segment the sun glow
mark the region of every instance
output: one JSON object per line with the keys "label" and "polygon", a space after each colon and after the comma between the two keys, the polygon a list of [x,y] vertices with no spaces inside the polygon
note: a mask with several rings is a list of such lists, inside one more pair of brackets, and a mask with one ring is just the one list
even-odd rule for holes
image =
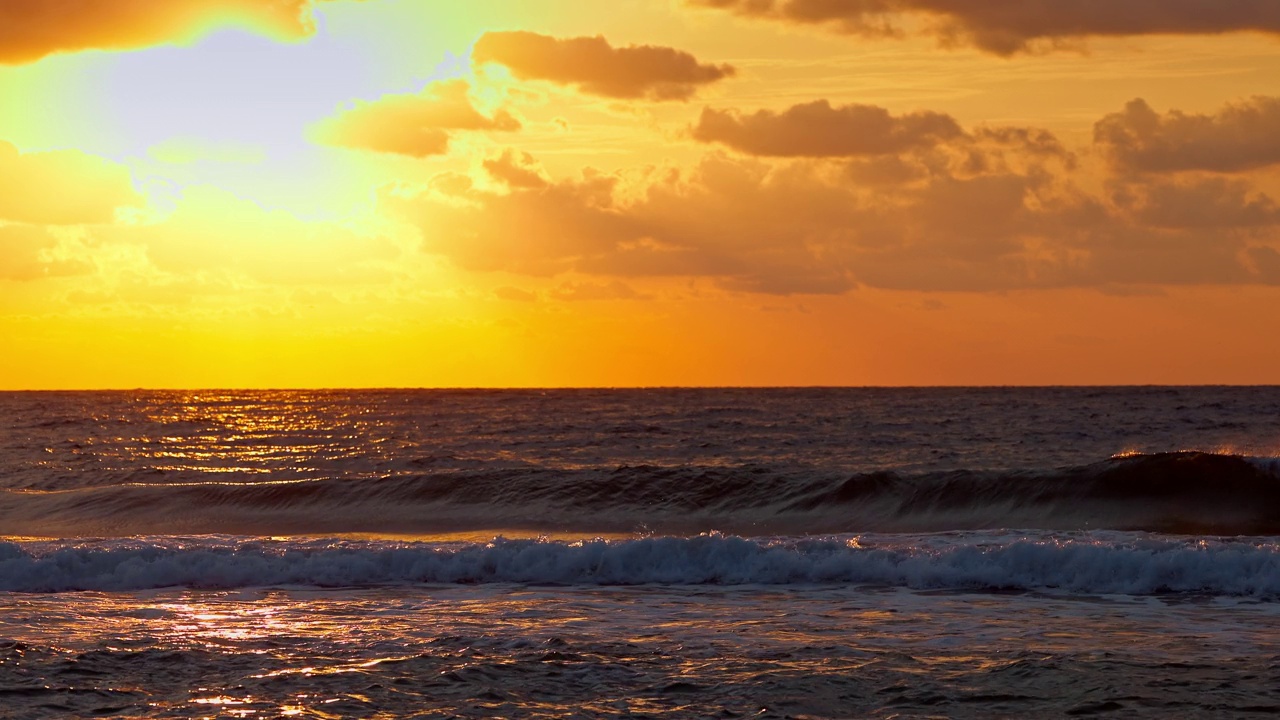
{"label": "sun glow", "polygon": [[[35,106],[0,108],[0,139],[13,138],[25,152],[71,147],[128,166],[137,187],[162,211],[177,204],[185,188],[209,184],[274,208],[288,208],[304,215],[347,214],[371,201],[377,160],[316,145],[308,136],[307,128],[356,100],[374,100],[391,93],[413,91],[438,78],[459,73],[456,63],[444,62],[410,72],[388,66],[395,60],[379,44],[376,17],[362,26],[331,28],[325,12],[344,13],[343,2],[314,12],[314,34],[282,43],[280,33],[236,12],[206,19],[198,29],[172,43],[126,52],[114,51],[52,56],[36,64],[0,70],[0,89],[30,98]],[[425,48],[420,38],[417,51],[446,59],[450,47]],[[466,50],[467,39],[453,39],[452,45]]]}
{"label": "sun glow", "polygon": [[361,49],[322,33],[304,42],[282,45],[261,36],[233,29],[212,33],[191,46],[157,48],[114,56],[104,77],[109,104],[106,111],[119,152],[134,156],[165,142],[192,138],[216,145],[226,143],[258,147],[272,155],[287,155],[307,148],[298,128],[326,115],[348,98],[374,96],[384,91]]}

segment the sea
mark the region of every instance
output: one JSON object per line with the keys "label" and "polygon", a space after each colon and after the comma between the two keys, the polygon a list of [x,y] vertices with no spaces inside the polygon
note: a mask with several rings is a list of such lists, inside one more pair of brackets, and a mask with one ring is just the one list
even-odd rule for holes
{"label": "sea", "polygon": [[1244,717],[1280,714],[1280,387],[1135,387],[1127,388],[967,388],[0,392],[0,718],[815,718]]}

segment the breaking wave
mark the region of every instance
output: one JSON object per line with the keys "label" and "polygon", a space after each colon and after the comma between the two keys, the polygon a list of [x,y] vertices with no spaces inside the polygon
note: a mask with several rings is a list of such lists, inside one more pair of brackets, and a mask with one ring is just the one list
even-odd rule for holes
{"label": "breaking wave", "polygon": [[382,541],[271,541],[208,537],[81,542],[0,542],[0,590],[20,592],[131,591],[180,586],[219,589],[272,586],[353,587],[395,584],[466,584],[637,585],[845,584],[955,590],[1053,590],[1094,594],[1192,593],[1273,598],[1280,596],[1280,542],[1164,538],[1122,533],[1022,536],[977,533],[964,535],[869,538],[840,536],[818,539],[747,539],[717,535],[589,541],[497,540],[487,543],[397,543]]}

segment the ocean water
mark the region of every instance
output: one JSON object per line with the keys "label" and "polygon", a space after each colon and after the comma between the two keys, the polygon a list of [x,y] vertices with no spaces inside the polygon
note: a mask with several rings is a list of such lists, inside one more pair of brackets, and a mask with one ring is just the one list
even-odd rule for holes
{"label": "ocean water", "polygon": [[1280,711],[1280,388],[1132,388],[0,393],[0,718],[135,717],[180,718],[716,717],[729,718],[1245,717]]}

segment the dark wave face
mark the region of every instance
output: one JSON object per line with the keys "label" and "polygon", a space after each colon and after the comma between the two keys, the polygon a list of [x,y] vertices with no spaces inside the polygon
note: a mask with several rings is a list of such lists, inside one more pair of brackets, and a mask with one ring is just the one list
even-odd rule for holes
{"label": "dark wave face", "polygon": [[127,484],[60,491],[21,491],[0,493],[0,516],[9,535],[110,535],[228,533],[249,535],[363,533],[432,534],[519,529],[547,533],[647,533],[694,534],[712,530],[751,535],[876,532],[931,532],[1004,528],[1140,530],[1181,534],[1280,535],[1280,478],[1275,461],[1192,452],[1122,457],[1058,471],[899,473],[885,471],[841,476],[788,473],[761,467],[717,468],[620,467],[611,471],[523,469],[448,472],[376,478],[240,483]]}
{"label": "dark wave face", "polygon": [[[1280,464],[1264,458],[1280,432],[1280,390],[1274,388],[1053,389],[528,391],[0,394],[0,536],[74,537],[212,533],[257,535],[369,533],[426,535],[465,532],[525,530],[542,533],[626,533],[780,535],[1029,528],[1051,530],[1111,529],[1223,535],[1280,534]],[[1238,452],[1168,452],[1186,447],[1230,448]]]}

